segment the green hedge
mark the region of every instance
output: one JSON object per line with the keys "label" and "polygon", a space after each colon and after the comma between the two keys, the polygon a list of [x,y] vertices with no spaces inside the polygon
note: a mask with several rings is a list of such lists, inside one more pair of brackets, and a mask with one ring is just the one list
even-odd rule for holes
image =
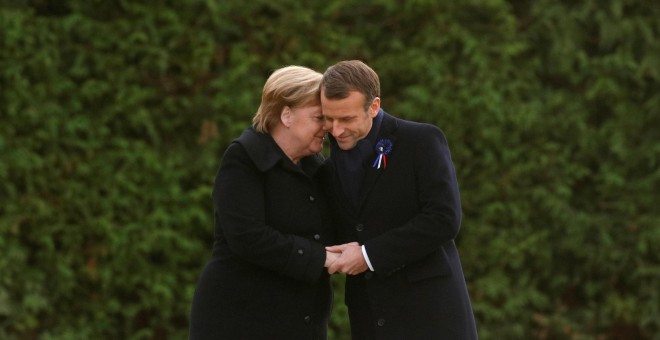
{"label": "green hedge", "polygon": [[[15,0],[2,3],[0,166],[0,338],[15,339],[186,339],[190,303],[199,272],[210,254],[213,227],[210,191],[223,148],[248,125],[257,107],[263,82],[275,68],[296,63],[322,71],[337,60],[359,58],[372,65],[381,77],[383,107],[396,116],[438,124],[447,134],[461,185],[464,215],[459,248],[482,339],[657,339],[660,332],[660,215],[657,206],[660,178],[660,7],[650,1],[457,1],[340,0],[331,2],[269,1],[69,1]],[[335,278],[336,303],[331,326],[331,340],[348,338],[348,322],[340,276]]]}

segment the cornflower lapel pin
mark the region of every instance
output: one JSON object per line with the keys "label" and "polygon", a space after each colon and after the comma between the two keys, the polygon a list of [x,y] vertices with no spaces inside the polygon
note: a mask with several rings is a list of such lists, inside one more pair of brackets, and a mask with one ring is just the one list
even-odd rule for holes
{"label": "cornflower lapel pin", "polygon": [[375,148],[378,155],[372,166],[373,167],[379,169],[382,167],[386,169],[387,161],[386,154],[387,156],[391,152],[392,148],[392,144],[391,140],[387,139],[382,139],[377,142]]}

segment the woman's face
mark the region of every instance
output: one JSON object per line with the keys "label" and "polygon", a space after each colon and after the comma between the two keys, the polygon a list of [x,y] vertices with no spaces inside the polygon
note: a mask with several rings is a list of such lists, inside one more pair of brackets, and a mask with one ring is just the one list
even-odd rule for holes
{"label": "woman's face", "polygon": [[292,136],[297,145],[302,157],[318,153],[322,150],[324,137],[326,132],[324,128],[324,119],[320,104],[313,106],[300,107],[291,109],[292,117],[289,129]]}

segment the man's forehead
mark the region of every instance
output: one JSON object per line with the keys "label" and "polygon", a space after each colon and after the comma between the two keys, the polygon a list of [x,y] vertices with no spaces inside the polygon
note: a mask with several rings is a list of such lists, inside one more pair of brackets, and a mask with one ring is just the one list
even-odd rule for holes
{"label": "man's forehead", "polygon": [[351,110],[344,110],[330,109],[326,109],[322,111],[322,113],[325,117],[330,118],[336,119],[347,118],[353,117],[357,115],[357,113]]}

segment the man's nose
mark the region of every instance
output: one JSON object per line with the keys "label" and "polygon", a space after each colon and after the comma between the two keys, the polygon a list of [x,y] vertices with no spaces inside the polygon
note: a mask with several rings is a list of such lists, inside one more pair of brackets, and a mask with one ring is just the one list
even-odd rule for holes
{"label": "man's nose", "polygon": [[324,129],[328,132],[332,134],[333,136],[337,136],[338,135],[337,132],[341,132],[339,129],[337,122],[338,121],[332,121],[326,120],[324,125]]}
{"label": "man's nose", "polygon": [[331,127],[329,132],[334,136],[336,137],[341,135],[342,134],[344,129],[343,128],[337,121],[333,121],[335,122],[332,122]]}

